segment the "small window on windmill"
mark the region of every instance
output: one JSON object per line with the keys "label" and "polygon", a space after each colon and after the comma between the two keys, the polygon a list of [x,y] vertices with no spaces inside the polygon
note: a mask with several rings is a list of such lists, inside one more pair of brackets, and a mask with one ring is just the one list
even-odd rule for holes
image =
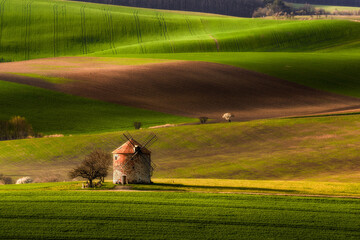
{"label": "small window on windmill", "polygon": [[116,154],[114,158],[115,158],[116,161],[118,159],[118,155]]}

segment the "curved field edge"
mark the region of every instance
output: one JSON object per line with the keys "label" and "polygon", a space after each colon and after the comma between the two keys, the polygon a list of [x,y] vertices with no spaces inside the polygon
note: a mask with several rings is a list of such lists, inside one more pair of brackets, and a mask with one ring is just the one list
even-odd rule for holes
{"label": "curved field edge", "polygon": [[129,53],[164,53],[197,52],[282,51],[311,51],[333,47],[358,40],[360,35],[359,23],[347,21],[284,21],[257,19],[248,19],[214,16],[202,16],[187,14],[172,13],[164,11],[113,6],[65,1],[54,1],[50,2],[42,0],[28,1],[13,0],[1,2],[0,46],[0,56],[3,61],[14,61],[50,57],[83,55],[100,52],[115,55]]}
{"label": "curved field edge", "polygon": [[26,85],[2,81],[0,79],[0,119],[9,119],[10,117],[19,115],[25,117],[33,127],[35,131],[47,134],[73,134],[97,132],[117,131],[134,128],[134,122],[142,122],[143,127],[155,126],[170,123],[180,123],[194,121],[194,119],[151,111],[142,109],[129,107],[80,97]]}
{"label": "curved field edge", "polygon": [[[266,75],[227,65],[205,62],[159,60],[159,63],[140,65],[123,65],[115,63],[131,63],[145,61],[141,59],[128,60],[115,58],[61,57],[0,64],[0,78],[7,81],[37,86],[52,90],[113,103],[177,115],[192,117],[206,116],[217,121],[222,121],[221,117],[226,111],[235,114],[233,121],[290,116],[349,111],[358,111],[360,107],[360,101],[355,98],[346,97],[319,91]],[[147,59],[155,62],[157,60]]]}
{"label": "curved field edge", "polygon": [[[287,119],[262,120],[240,123],[198,125],[136,131],[130,133],[140,141],[150,132],[155,132],[160,140],[152,147],[153,160],[158,166],[154,174],[155,178],[218,178],[278,180],[354,181],[358,181],[360,177],[360,167],[358,159],[359,139],[358,133],[359,123],[359,115],[346,115],[342,116]],[[7,141],[0,142],[0,162],[4,173],[15,176],[66,175],[69,170],[83,159],[93,148],[98,147],[110,152],[122,144],[121,132],[85,135],[77,135],[64,137]]]}
{"label": "curved field edge", "polygon": [[275,195],[300,196],[305,196],[309,197],[313,196],[332,197],[349,197],[360,198],[360,183],[326,182],[302,181],[261,180],[216,179],[162,178],[152,178],[152,184],[132,184],[125,186],[115,185],[110,181],[106,181],[100,188],[90,189],[82,189],[82,182],[56,182],[24,184],[20,185],[13,184],[7,185],[0,185],[0,192],[25,191],[58,191],[77,190],[90,191],[95,190],[100,191],[104,190],[121,192],[122,191],[128,192],[141,191],[178,192],[191,192],[214,193],[225,193],[229,194],[233,193],[252,194]]}
{"label": "curved field edge", "polygon": [[[123,58],[153,58],[177,60],[183,60],[213,62],[230,65],[250,70],[259,72],[313,88],[330,92],[342,95],[360,97],[360,73],[359,69],[360,63],[360,54],[354,50],[352,53],[331,52],[327,53],[322,52],[302,53],[298,53],[288,52],[284,53],[274,52],[253,52],[205,53],[189,53],[167,54],[143,54],[139,55],[133,54],[130,55],[126,54],[120,56]],[[109,57],[112,55],[104,54],[94,54],[94,56],[103,57]]]}

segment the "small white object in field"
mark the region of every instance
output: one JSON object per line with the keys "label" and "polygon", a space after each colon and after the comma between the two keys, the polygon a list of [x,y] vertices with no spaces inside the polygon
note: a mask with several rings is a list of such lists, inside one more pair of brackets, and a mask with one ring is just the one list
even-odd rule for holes
{"label": "small white object in field", "polygon": [[231,118],[232,118],[235,116],[231,113],[226,113],[221,117],[224,119],[228,121],[229,122],[231,122]]}
{"label": "small white object in field", "polygon": [[16,182],[16,184],[23,184],[32,183],[33,181],[34,180],[29,177],[25,177],[18,179]]}
{"label": "small white object in field", "polygon": [[51,138],[64,137],[64,135],[62,134],[55,134],[51,135],[47,135],[43,137],[45,138]]}

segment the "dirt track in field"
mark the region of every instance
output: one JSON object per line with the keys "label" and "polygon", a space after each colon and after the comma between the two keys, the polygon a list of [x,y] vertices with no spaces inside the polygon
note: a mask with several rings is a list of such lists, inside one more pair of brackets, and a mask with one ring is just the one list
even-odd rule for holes
{"label": "dirt track in field", "polygon": [[[24,62],[4,63],[0,64],[0,79],[32,85],[72,94],[140,108],[193,117],[205,116],[219,120],[224,112],[232,112],[235,116],[234,120],[245,120],[265,118],[330,113],[335,113],[360,110],[360,99],[333,94],[313,89],[262,74],[227,65],[203,62],[173,61],[135,65],[120,65],[115,61],[100,61],[96,58],[76,57],[64,57],[60,58],[33,60]],[[60,77],[74,80],[64,83],[56,84],[40,79],[9,74],[14,73],[29,73],[55,77]]]}

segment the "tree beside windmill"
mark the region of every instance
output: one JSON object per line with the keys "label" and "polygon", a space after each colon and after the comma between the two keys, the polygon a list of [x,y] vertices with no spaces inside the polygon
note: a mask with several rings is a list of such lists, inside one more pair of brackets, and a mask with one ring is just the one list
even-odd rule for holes
{"label": "tree beside windmill", "polygon": [[152,134],[147,137],[144,144],[141,144],[135,140],[133,138],[130,134],[124,134],[127,141],[122,145],[116,149],[112,152],[113,156],[113,183],[117,184],[136,183],[151,183],[151,177],[155,166],[151,159],[151,152],[146,148],[154,143],[157,139],[156,135]]}

